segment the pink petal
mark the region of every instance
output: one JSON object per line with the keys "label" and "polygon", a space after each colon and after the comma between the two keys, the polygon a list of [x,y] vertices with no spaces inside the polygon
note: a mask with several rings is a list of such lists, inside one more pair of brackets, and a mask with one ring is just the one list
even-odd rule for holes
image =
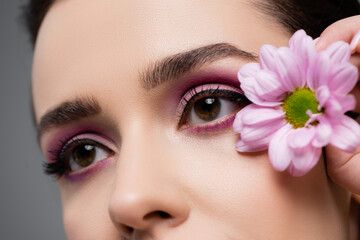
{"label": "pink petal", "polygon": [[321,110],[322,107],[326,105],[326,103],[329,99],[331,95],[327,85],[323,85],[316,89],[316,98],[319,103],[318,110]]}
{"label": "pink petal", "polygon": [[271,102],[281,102],[283,99],[286,92],[283,88],[281,82],[276,74],[272,72],[264,70],[258,72],[255,78],[256,82],[254,83],[254,87],[256,92],[263,100]]}
{"label": "pink petal", "polygon": [[286,121],[280,120],[274,120],[276,121],[265,123],[264,125],[260,126],[250,126],[244,127],[240,134],[241,134],[241,138],[244,142],[248,142],[249,143],[253,142],[255,143],[260,141],[264,138],[270,136],[274,134],[274,129],[278,129],[282,127],[282,126],[286,124]]}
{"label": "pink petal", "polygon": [[317,163],[318,162],[321,155],[321,148],[316,148],[311,145],[307,146],[309,147],[294,150],[294,156],[292,162],[293,166],[298,170],[304,174],[311,170]]}
{"label": "pink petal", "polygon": [[264,100],[257,92],[255,88],[257,87],[258,83],[257,83],[255,78],[251,77],[249,77],[241,79],[241,84],[240,86],[242,90],[243,90],[246,97],[252,102],[258,105],[263,106],[278,106],[282,104],[281,102],[275,102]]}
{"label": "pink petal", "polygon": [[325,108],[326,106],[326,115],[333,117],[337,117],[343,115],[343,113],[344,113],[342,109],[343,109],[340,103],[336,98],[332,97],[327,101]]}
{"label": "pink petal", "polygon": [[288,137],[288,143],[293,155],[292,163],[296,169],[305,172],[309,171],[317,162],[321,153],[320,148],[313,147],[311,143],[315,135],[315,127],[309,127],[307,128],[299,128],[292,131],[291,132]]}
{"label": "pink petal", "polygon": [[242,66],[238,73],[238,79],[241,81],[240,79],[248,77],[254,77],[256,74],[260,69],[259,63],[249,63]]}
{"label": "pink petal", "polygon": [[242,152],[255,151],[265,150],[268,146],[271,138],[274,133],[274,129],[278,129],[287,123],[282,119],[284,119],[282,111],[278,109],[276,110],[271,108],[269,109],[260,107],[254,104],[252,104],[239,111],[236,116],[233,127],[235,131],[240,133],[240,139],[237,144],[237,150]]}
{"label": "pink petal", "polygon": [[349,44],[342,41],[337,41],[329,46],[324,52],[326,52],[330,58],[332,62],[336,63],[347,62],[350,60],[351,52],[350,46]]}
{"label": "pink petal", "polygon": [[275,133],[270,142],[269,147],[269,155],[270,161],[273,166],[276,170],[281,171],[285,170],[289,165],[293,157],[293,153],[291,149],[289,148],[287,138],[289,134],[292,130],[292,126],[289,124],[287,124],[284,126]]}
{"label": "pink petal", "polygon": [[352,95],[338,96],[332,95],[327,101],[325,105],[326,110],[325,111],[326,115],[337,118],[337,117],[342,115],[346,112],[354,109],[356,105],[356,101],[354,96]]}
{"label": "pink petal", "polygon": [[281,80],[284,89],[289,91],[293,91],[297,88],[302,88],[305,84],[305,77],[303,69],[302,70],[303,66],[301,66],[297,56],[295,56],[293,52],[288,48],[284,47],[278,48],[276,59],[277,72]]}
{"label": "pink petal", "polygon": [[273,108],[266,108],[258,106],[254,104],[251,104],[244,108],[237,114],[236,118],[241,118],[244,125],[260,126],[266,123],[284,119],[284,115],[285,113],[283,112],[281,107]]}
{"label": "pink petal", "polygon": [[265,150],[267,149],[272,136],[270,135],[266,137],[259,140],[261,141],[252,142],[248,142],[242,141],[244,140],[240,138],[237,143],[236,146],[236,150],[240,152],[255,152]]}
{"label": "pink petal", "polygon": [[311,61],[316,54],[316,50],[315,45],[313,39],[309,36],[308,36],[304,30],[298,30],[292,37],[289,42],[289,47],[295,54],[295,55],[299,57],[299,60],[303,69],[307,69]]}
{"label": "pink petal", "polygon": [[321,117],[318,117],[319,124],[315,127],[315,136],[312,142],[312,145],[315,147],[320,148],[325,146],[330,142],[332,133],[333,132],[332,127],[330,123],[324,116],[319,116]]}
{"label": "pink petal", "polygon": [[259,62],[261,69],[268,70],[274,72],[276,72],[276,64],[275,57],[277,54],[277,48],[271,45],[263,45],[260,50],[259,55]]}
{"label": "pink petal", "polygon": [[303,171],[299,170],[294,167],[293,163],[291,163],[287,169],[288,173],[293,176],[296,177],[300,177],[306,174],[309,171]]}
{"label": "pink petal", "polygon": [[338,94],[346,94],[350,92],[355,86],[358,80],[358,69],[353,65],[348,62],[345,63],[333,65],[331,78],[329,80],[329,87],[332,91],[337,93]]}
{"label": "pink petal", "polygon": [[342,116],[340,123],[333,127],[333,134],[331,139],[330,144],[338,148],[343,151],[351,153],[355,152],[357,148],[360,144],[360,125],[354,120],[347,116]]}
{"label": "pink petal", "polygon": [[235,117],[233,124],[233,130],[236,132],[240,133],[242,130],[244,126],[243,125],[243,118],[242,116],[246,110],[249,106],[253,105],[255,104],[251,104],[247,106],[238,112]]}
{"label": "pink petal", "polygon": [[356,106],[356,100],[354,95],[348,94],[349,95],[341,96],[336,96],[336,97],[340,104],[342,109],[342,113],[346,113],[345,112],[354,110]]}
{"label": "pink petal", "polygon": [[290,148],[294,149],[298,148],[302,148],[306,147],[310,144],[313,139],[313,138],[315,135],[315,129],[312,127],[308,127],[310,128],[299,128],[295,129],[289,134],[288,139],[289,142],[288,143]]}
{"label": "pink petal", "polygon": [[311,90],[315,91],[318,88],[323,85],[327,84],[328,79],[329,79],[331,63],[329,58],[328,55],[323,52],[319,52],[314,58],[309,67],[308,75],[307,80],[307,84]]}

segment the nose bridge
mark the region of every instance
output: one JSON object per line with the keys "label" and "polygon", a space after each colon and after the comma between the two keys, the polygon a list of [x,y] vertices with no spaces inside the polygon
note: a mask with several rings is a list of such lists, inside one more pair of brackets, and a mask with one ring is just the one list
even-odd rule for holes
{"label": "nose bridge", "polygon": [[116,178],[112,195],[109,204],[109,212],[112,220],[123,228],[125,226],[134,229],[145,229],[155,225],[156,223],[166,221],[170,222],[174,225],[179,224],[186,219],[188,212],[187,206],[183,198],[178,182],[171,166],[171,161],[174,156],[167,151],[171,149],[166,136],[167,135],[154,127],[134,125],[133,128],[129,128],[124,132],[123,139],[118,161]]}
{"label": "nose bridge", "polygon": [[[126,183],[126,179],[135,176],[140,180],[152,179],[154,182],[159,181],[161,182],[172,170],[170,158],[172,158],[170,150],[171,148],[171,143],[167,140],[167,136],[163,130],[153,125],[137,123],[127,129],[123,135],[123,140],[118,161],[118,178],[123,179]],[[133,182],[134,186],[146,184],[146,180],[141,184],[137,182]]]}

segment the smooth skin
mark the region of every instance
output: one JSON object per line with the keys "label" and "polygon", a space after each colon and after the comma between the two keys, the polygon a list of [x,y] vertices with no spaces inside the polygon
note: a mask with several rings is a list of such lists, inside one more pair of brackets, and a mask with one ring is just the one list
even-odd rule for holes
{"label": "smooth skin", "polygon": [[[297,179],[284,172],[277,172],[271,167],[266,152],[243,154],[236,152],[235,146],[238,136],[230,128],[204,133],[191,131],[178,125],[179,118],[177,114],[181,97],[181,88],[186,82],[186,77],[173,80],[149,90],[140,83],[139,74],[151,64],[165,57],[211,44],[225,42],[252,53],[257,53],[263,44],[286,45],[291,35],[280,25],[256,11],[249,1],[218,0],[200,1],[181,0],[177,1],[121,1],[74,0],[70,1],[56,1],[47,14],[41,27],[35,49],[33,72],[33,94],[37,124],[45,114],[65,101],[72,101],[76,98],[89,97],[95,98],[103,110],[100,114],[46,129],[40,137],[41,148],[49,162],[49,147],[57,142],[59,135],[86,126],[101,129],[101,138],[105,136],[113,153],[105,160],[106,164],[82,179],[74,181],[65,175],[59,181],[63,206],[64,225],[68,239],[79,240],[103,239],[178,240],[205,239],[209,240],[272,239],[328,239],[340,240],[349,238],[349,214],[350,192],[332,182],[328,177],[322,159],[310,173]],[[235,57],[227,57],[192,70],[190,74],[211,71],[225,72],[236,78],[237,70],[249,60]],[[99,161],[88,167],[99,166]]]}

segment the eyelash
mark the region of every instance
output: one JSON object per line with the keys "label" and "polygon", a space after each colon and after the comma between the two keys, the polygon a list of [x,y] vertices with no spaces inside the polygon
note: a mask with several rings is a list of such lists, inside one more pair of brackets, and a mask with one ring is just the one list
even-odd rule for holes
{"label": "eyelash", "polygon": [[[184,96],[180,102],[179,107],[181,113],[179,118],[178,127],[185,125],[186,119],[190,113],[190,111],[194,106],[197,101],[205,97],[214,97],[228,100],[239,105],[239,107],[247,105],[251,103],[244,95],[237,91],[235,87],[230,87],[229,85],[219,84],[206,84],[199,86],[194,86],[184,94]],[[96,140],[84,137],[80,137],[82,134],[74,136],[59,141],[59,144],[52,149],[48,151],[49,153],[50,162],[44,162],[43,166],[44,172],[48,175],[55,175],[58,179],[64,175],[72,172],[70,165],[70,156],[75,148],[82,145],[90,145],[104,150],[110,153],[114,153],[110,148]],[[197,132],[204,132],[218,130],[223,127],[218,127],[224,122],[229,122],[230,118],[228,116],[220,121],[213,120],[208,123],[215,122],[212,127],[208,124],[199,126],[190,126],[195,128]],[[233,89],[235,90],[228,90]]]}
{"label": "eyelash", "polygon": [[85,145],[85,144],[104,149],[106,149],[111,152],[113,152],[109,148],[102,144],[97,141],[91,139],[85,138],[80,138],[76,136],[64,141],[60,141],[59,145],[49,151],[50,157],[52,161],[43,163],[43,167],[45,174],[50,175],[54,175],[58,178],[62,177],[62,176],[71,171],[70,163],[68,158],[71,153],[70,151],[81,145]]}
{"label": "eyelash", "polygon": [[[221,84],[214,86],[214,83],[209,85],[202,85],[199,91],[199,86],[192,87],[185,95],[189,95],[189,97],[182,99],[180,103],[180,112],[181,112],[178,124],[178,128],[185,124],[187,118],[190,113],[191,109],[193,108],[195,103],[199,100],[205,97],[213,97],[225,99],[238,104],[240,109],[240,106],[245,106],[251,103],[246,96],[234,90],[222,89],[224,85]],[[195,127],[197,132],[202,131],[200,132],[205,132],[209,130],[207,125],[203,127]],[[215,125],[215,129],[219,129],[216,126],[220,124],[218,121]],[[224,122],[229,119],[225,119]],[[226,84],[225,86],[229,87]]]}

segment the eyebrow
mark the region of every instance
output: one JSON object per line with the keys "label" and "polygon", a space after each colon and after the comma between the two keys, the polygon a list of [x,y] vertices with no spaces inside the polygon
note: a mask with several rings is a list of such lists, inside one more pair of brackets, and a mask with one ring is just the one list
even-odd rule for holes
{"label": "eyebrow", "polygon": [[51,128],[66,124],[75,121],[92,116],[99,115],[102,111],[101,106],[95,98],[89,97],[76,98],[76,99],[72,101],[66,101],[62,103],[58,106],[46,113],[41,119],[37,127],[37,131],[38,139],[42,136],[42,134]]}
{"label": "eyebrow", "polygon": [[[252,53],[240,49],[228,43],[218,43],[201,47],[184,52],[179,53],[166,57],[148,65],[144,71],[140,72],[139,80],[142,87],[147,90],[152,89],[166,82],[177,78],[203,65],[212,63],[216,61],[230,57],[234,57],[249,61],[257,61],[258,56]],[[37,128],[38,140],[49,129],[63,125],[75,121],[100,114],[102,111],[100,104],[94,97],[81,97],[71,101],[66,101],[49,111],[41,118]]]}
{"label": "eyebrow", "polygon": [[258,57],[256,54],[242,50],[229,43],[218,43],[214,44],[208,45],[166,57],[149,65],[141,72],[139,77],[142,87],[148,90],[152,89],[166,82],[177,78],[189,72],[206,64],[212,63],[216,61],[230,57],[234,57],[249,61],[257,61]]}

